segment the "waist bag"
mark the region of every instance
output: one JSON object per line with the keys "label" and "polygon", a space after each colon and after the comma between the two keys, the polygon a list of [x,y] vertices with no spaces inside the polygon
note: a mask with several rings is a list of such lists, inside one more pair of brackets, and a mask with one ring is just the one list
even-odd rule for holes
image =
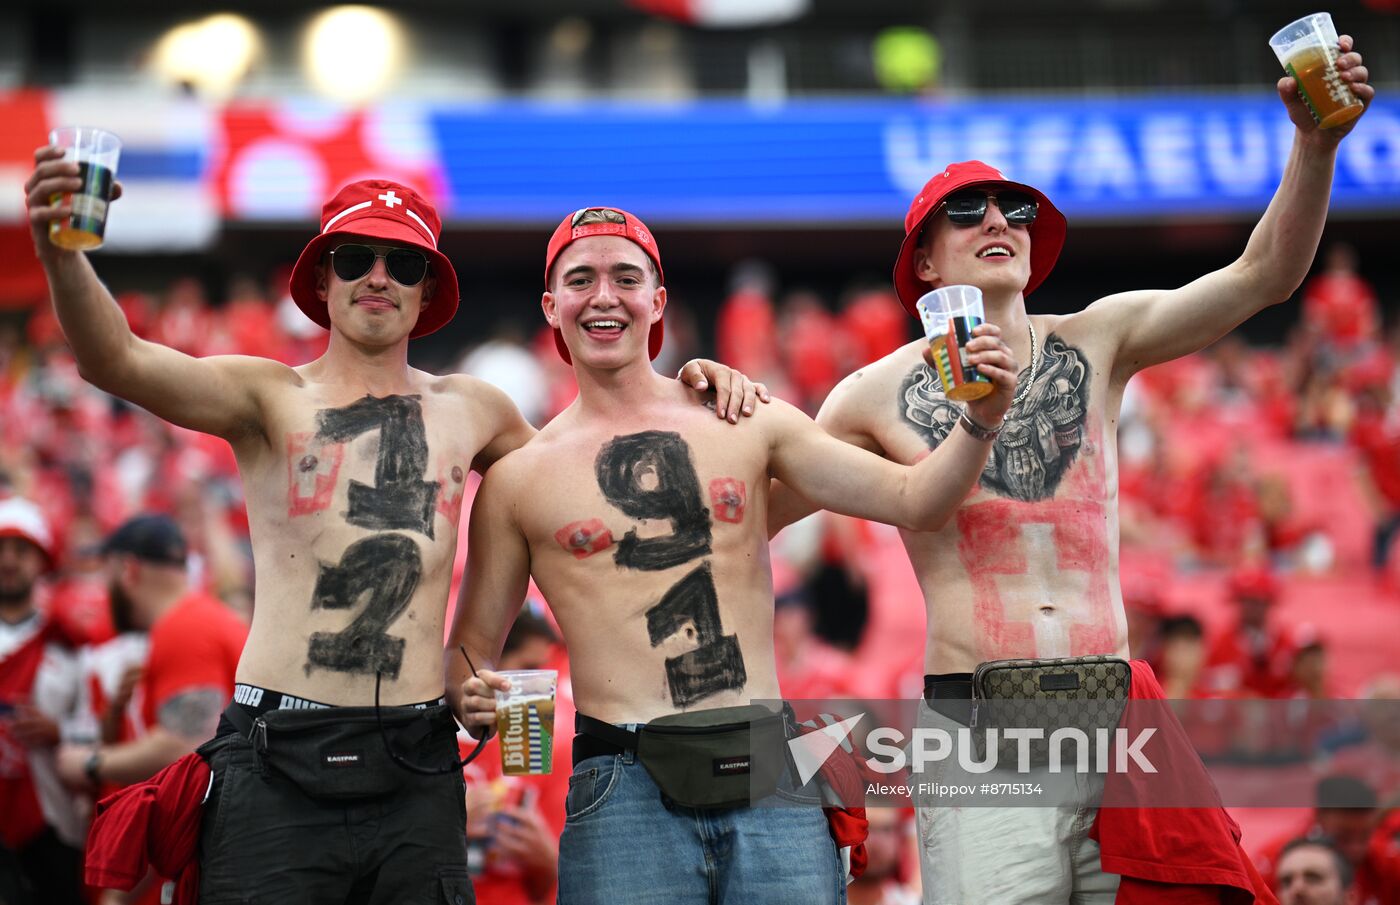
{"label": "waist bag", "polygon": [[[1131,667],[1126,660],[1111,655],[1056,659],[1010,659],[984,662],[977,667],[972,677],[973,710],[972,725],[977,728],[1041,728],[1042,738],[1029,740],[1030,763],[1037,766],[1047,764],[1052,732],[1069,727],[1082,731],[1092,744],[1096,742],[1096,729],[1116,729],[1131,688]],[[1016,766],[1019,740],[1000,737],[998,744],[998,765]],[[979,759],[985,758],[986,733],[975,731],[972,735]],[[1064,746],[1067,753],[1074,747]]]}
{"label": "waist bag", "polygon": [[272,710],[252,719],[236,705],[230,705],[225,715],[249,738],[258,768],[265,776],[271,771],[286,777],[311,798],[340,801],[381,797],[397,791],[414,774],[394,763],[393,754],[419,762],[432,753],[434,742],[453,735],[445,719],[446,707],[441,705],[422,709],[385,707],[377,716],[374,707],[340,707],[310,710]]}
{"label": "waist bag", "polygon": [[665,796],[680,805],[699,809],[743,806],[774,793],[786,762],[785,755],[786,729],[784,716],[758,704],[677,713],[651,721],[633,732],[581,714],[576,718],[579,730],[635,755]]}

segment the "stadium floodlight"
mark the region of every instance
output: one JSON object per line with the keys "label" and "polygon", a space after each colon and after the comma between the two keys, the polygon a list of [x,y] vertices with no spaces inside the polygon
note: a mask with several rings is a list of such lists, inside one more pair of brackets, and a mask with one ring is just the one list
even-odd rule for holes
{"label": "stadium floodlight", "polygon": [[305,66],[311,82],[319,92],[344,102],[361,103],[375,99],[387,89],[400,67],[405,43],[403,30],[397,18],[382,10],[371,6],[350,5],[331,8],[317,15],[308,26],[304,46]]}
{"label": "stadium floodlight", "polygon": [[217,96],[225,96],[232,92],[247,73],[261,51],[261,38],[255,26],[244,17],[227,13],[221,13],[175,27],[162,36],[154,50],[151,61],[157,73],[168,81],[192,86],[202,93]]}

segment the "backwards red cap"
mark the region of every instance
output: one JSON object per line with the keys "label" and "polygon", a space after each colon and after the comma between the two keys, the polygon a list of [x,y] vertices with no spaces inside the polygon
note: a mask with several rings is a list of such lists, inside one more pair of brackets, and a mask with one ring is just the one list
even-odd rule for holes
{"label": "backwards red cap", "polygon": [[[623,236],[641,247],[656,267],[660,284],[664,285],[664,276],[658,248],[653,234],[639,218],[618,208],[595,206],[574,211],[564,218],[554,232],[548,244],[544,272],[545,288],[549,289],[550,270],[558,257],[573,242],[585,237],[613,235]],[[586,210],[610,210],[622,215],[624,223],[593,222],[575,227],[572,222]],[[663,322],[659,320],[652,325],[648,340],[649,357],[654,360],[661,350],[664,331]],[[571,364],[571,357],[560,331],[557,327],[553,332],[556,348],[565,362]]]}
{"label": "backwards red cap", "polygon": [[300,256],[292,272],[290,287],[294,302],[318,325],[329,330],[330,322],[326,304],[316,294],[316,269],[329,245],[353,238],[390,241],[419,248],[428,256],[436,286],[434,293],[426,301],[410,337],[418,337],[432,333],[448,323],[456,313],[459,301],[458,281],[451,263],[437,248],[442,223],[434,207],[411,188],[391,181],[378,179],[353,182],[345,186],[323,206],[320,235],[312,239]]}
{"label": "backwards red cap", "polygon": [[975,186],[998,186],[1026,192],[1038,202],[1038,214],[1029,231],[1031,241],[1030,276],[1022,295],[1027,296],[1049,275],[1063,247],[1067,230],[1065,217],[1044,194],[1031,186],[1007,180],[999,171],[980,161],[973,160],[952,164],[928,181],[911,205],[905,219],[905,236],[894,268],[893,282],[901,302],[911,315],[918,316],[915,304],[931,287],[915,273],[915,256],[926,222],[948,196],[963,189]]}
{"label": "backwards red cap", "polygon": [[56,550],[53,536],[47,521],[39,507],[28,500],[16,497],[0,500],[0,537],[18,537],[31,543],[43,552],[50,570],[56,565]]}

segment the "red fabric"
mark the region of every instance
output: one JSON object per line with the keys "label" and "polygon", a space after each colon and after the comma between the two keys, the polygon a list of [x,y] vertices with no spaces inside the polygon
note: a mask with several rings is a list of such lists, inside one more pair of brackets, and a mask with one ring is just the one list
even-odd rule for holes
{"label": "red fabric", "polygon": [[[823,808],[829,827],[829,831],[839,851],[845,852],[849,859],[847,882],[862,875],[868,864],[868,853],[865,846],[869,825],[866,817],[865,792],[869,781],[863,760],[856,754],[848,739],[842,741],[839,749],[833,752],[819,768],[819,775],[838,803]],[[828,714],[818,714],[814,718],[800,722],[798,727],[805,732],[815,732],[838,721]]]}
{"label": "red fabric", "polygon": [[[1106,780],[1104,800],[1089,835],[1099,843],[1102,870],[1122,876],[1116,905],[1157,905],[1162,902],[1222,905],[1277,905],[1277,901],[1239,845],[1240,831],[1222,807],[1157,807],[1130,804],[1151,802],[1150,775],[1114,772]],[[1215,788],[1180,725],[1173,720],[1150,720],[1171,756],[1173,786],[1193,789],[1196,798]],[[1130,701],[1165,700],[1165,695],[1146,661],[1133,660]],[[1144,712],[1130,708],[1126,713],[1124,727],[1132,734],[1134,716]],[[1153,716],[1169,711],[1153,708]]]}
{"label": "red fabric", "polygon": [[1325,272],[1313,278],[1307,285],[1302,303],[1303,315],[1306,323],[1328,337],[1333,343],[1349,347],[1363,340],[1374,338],[1378,332],[1378,306],[1375,294],[1369,283],[1356,274],[1341,272]]}
{"label": "red fabric", "polygon": [[85,881],[93,887],[131,890],[151,868],[161,877],[176,881],[174,905],[190,905],[198,900],[198,860],[196,856],[202,805],[210,785],[212,771],[200,755],[191,752],[145,781],[128,787],[98,802],[86,846]]}
{"label": "red fabric", "polygon": [[235,671],[248,631],[247,625],[221,602],[196,591],[178,602],[157,621],[150,631],[150,647],[142,683],[143,692],[142,719],[147,727],[154,726],[159,708],[173,696],[193,688],[212,687],[221,689],[228,698],[232,696]]}
{"label": "red fabric", "polygon": [[1383,417],[1374,413],[1366,412],[1359,417],[1352,431],[1352,442],[1361,452],[1368,467],[1370,476],[1379,493],[1391,507],[1400,508],[1400,419]]}
{"label": "red fabric", "polygon": [[[0,719],[0,814],[6,815],[0,822],[0,839],[8,849],[15,850],[29,843],[44,830],[46,823],[30,774],[27,748],[14,739],[8,728],[9,720]],[[31,700],[33,685],[51,635],[46,626],[40,626],[31,637],[0,662],[0,701],[11,704],[26,703]]]}
{"label": "red fabric", "polygon": [[909,340],[909,322],[896,297],[888,291],[873,291],[863,293],[846,306],[840,316],[841,328],[854,344],[857,364],[875,362],[896,350]]}

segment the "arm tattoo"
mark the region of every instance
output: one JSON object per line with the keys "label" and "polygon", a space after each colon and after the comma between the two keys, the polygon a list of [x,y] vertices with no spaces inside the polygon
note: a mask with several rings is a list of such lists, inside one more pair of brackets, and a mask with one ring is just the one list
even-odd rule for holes
{"label": "arm tattoo", "polygon": [[204,740],[214,735],[220,714],[227,697],[221,689],[209,687],[200,687],[184,691],[171,697],[159,708],[157,719],[160,726],[170,732],[183,738]]}
{"label": "arm tattoo", "polygon": [[[979,483],[984,489],[1003,497],[1030,503],[1051,498],[1077,456],[1083,439],[1092,370],[1084,353],[1053,334],[1046,341],[1039,374],[1024,399],[1007,413],[1003,430],[995,442]],[[908,373],[899,390],[898,416],[926,441],[930,449],[937,447],[956,425],[961,407],[945,398],[936,375],[922,362]],[[1025,368],[1018,377],[1027,380],[1031,369]]]}

